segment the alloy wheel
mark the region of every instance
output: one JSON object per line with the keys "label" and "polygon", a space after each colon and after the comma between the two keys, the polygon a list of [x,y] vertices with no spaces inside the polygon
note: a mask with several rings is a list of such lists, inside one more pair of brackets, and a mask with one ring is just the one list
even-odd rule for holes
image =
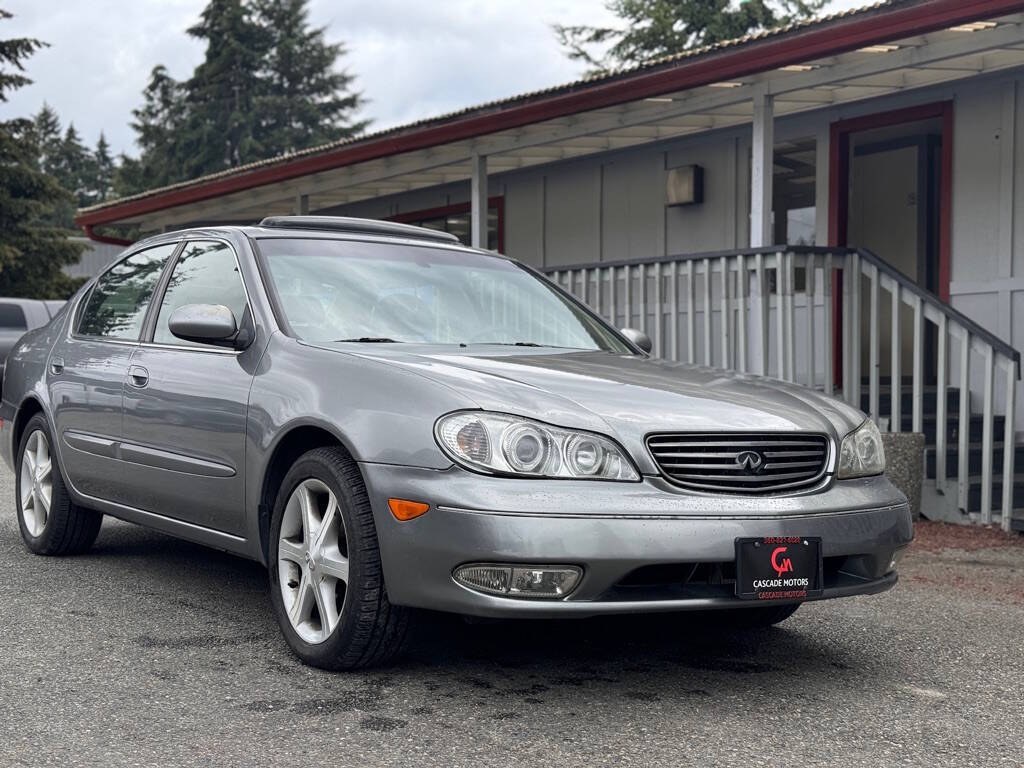
{"label": "alloy wheel", "polygon": [[20,498],[21,512],[26,529],[32,537],[38,537],[43,533],[49,516],[53,489],[52,462],[48,441],[42,430],[36,430],[29,437],[22,457],[20,481]]}
{"label": "alloy wheel", "polygon": [[304,642],[318,645],[328,639],[340,621],[349,579],[348,548],[344,520],[335,495],[322,481],[311,478],[300,482],[289,498],[283,514],[278,545],[278,579],[285,609],[291,626]]}

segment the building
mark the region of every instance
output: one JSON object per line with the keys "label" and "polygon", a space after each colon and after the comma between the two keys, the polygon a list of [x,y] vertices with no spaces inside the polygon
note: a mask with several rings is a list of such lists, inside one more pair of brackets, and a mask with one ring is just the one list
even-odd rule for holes
{"label": "building", "polygon": [[930,445],[927,472],[951,513],[1014,526],[1013,510],[1024,505],[1024,484],[1015,480],[1024,415],[1015,407],[1020,385],[1018,348],[1024,340],[1024,2],[1004,0],[894,0],[667,58],[600,78],[584,80],[247,166],[82,210],[76,220],[90,238],[108,242],[111,225],[158,231],[200,224],[254,222],[270,214],[315,213],[387,218],[446,229],[477,246],[495,248],[537,267],[616,323],[647,329],[661,356],[769,374],[839,392],[893,430],[925,431]]}
{"label": "building", "polygon": [[83,237],[72,237],[72,241],[80,244],[83,249],[78,259],[75,263],[64,268],[64,273],[73,278],[89,278],[104,270],[107,266],[113,262],[124,249],[124,245],[99,242]]}

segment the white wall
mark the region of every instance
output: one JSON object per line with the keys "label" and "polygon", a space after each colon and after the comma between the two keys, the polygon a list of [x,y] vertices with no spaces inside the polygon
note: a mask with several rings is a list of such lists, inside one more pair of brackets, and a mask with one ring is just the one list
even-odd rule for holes
{"label": "white wall", "polygon": [[[499,175],[490,179],[490,195],[505,195],[505,252],[537,267],[639,258],[744,247],[749,238],[749,126],[745,126]],[[778,119],[775,139],[818,136],[818,241],[823,244],[827,236],[827,141],[829,125],[837,120],[939,101],[954,101],[954,143],[951,302],[956,309],[1021,350],[1024,345],[1024,72],[982,77]],[[468,181],[352,205],[336,210],[351,215],[385,216],[469,200]],[[705,168],[705,202],[691,207],[665,207],[666,168],[695,163]],[[1024,406],[1018,409],[1018,430],[1024,430]]]}

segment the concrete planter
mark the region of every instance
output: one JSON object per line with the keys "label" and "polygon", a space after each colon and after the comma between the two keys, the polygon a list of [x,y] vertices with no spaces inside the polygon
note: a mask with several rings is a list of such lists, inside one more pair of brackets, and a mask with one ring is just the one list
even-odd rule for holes
{"label": "concrete planter", "polygon": [[883,433],[882,437],[886,458],[886,474],[892,483],[907,496],[913,519],[918,520],[920,516],[923,475],[925,438],[924,433]]}

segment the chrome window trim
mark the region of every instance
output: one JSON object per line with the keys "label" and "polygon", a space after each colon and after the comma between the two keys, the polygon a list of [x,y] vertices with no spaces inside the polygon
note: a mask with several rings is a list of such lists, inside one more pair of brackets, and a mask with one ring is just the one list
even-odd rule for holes
{"label": "chrome window trim", "polygon": [[235,350],[211,345],[203,346],[191,346],[168,344],[164,344],[156,342],[138,342],[133,345],[143,348],[208,353],[224,355],[240,355],[245,350]]}

